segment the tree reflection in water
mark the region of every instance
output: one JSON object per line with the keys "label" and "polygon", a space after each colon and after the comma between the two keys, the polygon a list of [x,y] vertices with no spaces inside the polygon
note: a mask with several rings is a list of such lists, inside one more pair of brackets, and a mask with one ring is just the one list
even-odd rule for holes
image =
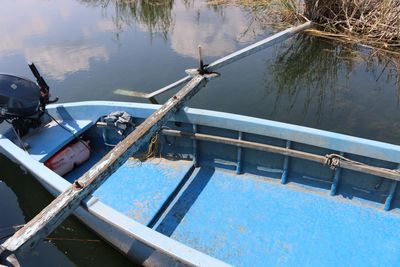
{"label": "tree reflection in water", "polygon": [[348,100],[343,99],[343,91],[350,90],[354,84],[350,84],[354,78],[351,74],[357,69],[364,67],[366,72],[371,74],[377,83],[368,87],[380,87],[379,81],[385,79],[384,84],[390,84],[398,88],[398,61],[393,56],[389,57],[383,53],[345,44],[341,43],[329,42],[323,39],[303,34],[293,38],[287,47],[281,47],[276,57],[269,62],[265,79],[272,79],[273,83],[266,83],[267,97],[274,97],[274,107],[272,111],[273,116],[285,106],[288,112],[302,104],[301,110],[304,121],[307,114],[314,117],[314,126],[319,124],[322,117],[330,117],[325,113],[330,113],[342,107],[344,102],[349,103]]}
{"label": "tree reflection in water", "polygon": [[152,36],[155,33],[161,33],[166,38],[169,31],[173,25],[172,8],[173,8],[174,0],[79,0],[83,3],[97,7],[100,6],[105,9],[114,8],[113,22],[115,26],[117,40],[120,34],[126,26],[131,26],[137,23],[145,26]]}

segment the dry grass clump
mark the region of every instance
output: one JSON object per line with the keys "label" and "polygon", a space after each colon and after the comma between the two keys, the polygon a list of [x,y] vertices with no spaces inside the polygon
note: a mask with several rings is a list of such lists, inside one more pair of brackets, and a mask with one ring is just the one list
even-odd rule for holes
{"label": "dry grass clump", "polygon": [[207,0],[207,5],[217,7],[230,4],[240,6],[246,9],[251,12],[251,24],[257,24],[258,27],[263,27],[272,26],[275,28],[282,28],[289,27],[297,22],[302,19],[302,12],[300,9],[304,6],[299,3],[303,0]]}
{"label": "dry grass clump", "polygon": [[393,50],[400,47],[400,0],[209,0],[208,4],[213,5],[234,4],[239,5],[252,11],[252,14],[257,22],[276,26],[276,25],[284,27],[305,20],[310,20],[314,22],[319,26],[317,30],[313,30],[309,33],[321,36],[338,39],[351,43],[361,43],[369,46]]}
{"label": "dry grass clump", "polygon": [[400,0],[338,0],[334,1],[330,0],[305,0],[304,15],[322,27],[323,31],[329,35],[343,39],[352,42],[361,42],[375,47],[392,48],[400,47]]}
{"label": "dry grass clump", "polygon": [[[263,25],[267,27],[272,26],[276,28],[283,28],[309,20],[315,23],[314,29],[307,30],[308,34],[335,40],[350,44],[349,48],[352,52],[352,45],[358,45],[370,47],[370,52],[358,53],[348,56],[354,59],[355,54],[362,55],[362,59],[372,66],[376,63],[384,67],[378,76],[377,81],[384,75],[388,79],[397,81],[399,88],[399,104],[400,102],[400,0],[207,0],[209,5],[219,6],[230,4],[239,5],[250,11],[252,19],[251,24],[257,24],[257,28]],[[329,72],[328,66],[336,64],[330,60],[320,58],[322,62],[329,62],[329,64],[317,67],[316,70],[325,70]],[[284,87],[290,86],[290,79],[283,75],[274,75],[281,78],[281,82]],[[308,81],[314,81],[316,77],[322,77],[321,72],[315,71],[318,75],[311,77],[306,76]],[[298,61],[293,59],[295,55],[288,57],[289,66]],[[289,70],[278,64],[277,69]],[[317,49],[312,55],[318,55]],[[294,81],[294,88],[298,81]],[[283,73],[290,73],[290,70]],[[303,58],[300,62],[304,62]],[[353,61],[349,60],[349,64]]]}

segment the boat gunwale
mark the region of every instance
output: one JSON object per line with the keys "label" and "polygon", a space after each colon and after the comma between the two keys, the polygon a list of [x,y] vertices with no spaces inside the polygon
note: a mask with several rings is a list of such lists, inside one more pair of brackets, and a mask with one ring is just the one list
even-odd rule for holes
{"label": "boat gunwale", "polygon": [[[178,112],[172,120],[188,123],[239,131],[246,129],[246,133],[257,134],[296,142],[335,150],[379,159],[389,161],[396,162],[395,157],[400,158],[400,146],[321,130],[262,119],[254,118],[246,116],[220,112],[198,109],[186,108]],[[31,157],[10,140],[5,138],[0,133],[0,151],[15,162],[24,166],[39,179],[42,184],[54,195],[58,194],[64,190],[70,184],[61,177],[49,170],[41,163],[28,160]],[[64,107],[78,119],[75,115],[86,116],[85,119],[91,118],[95,122],[104,111],[105,106],[115,110],[114,106],[121,109],[125,107],[136,111],[132,115],[138,118],[145,118],[157,109],[160,105],[122,102],[92,101],[87,101],[83,102],[78,102],[52,105],[48,107],[50,113],[54,113],[58,107]],[[119,229],[132,233],[132,229],[138,229],[124,223],[115,227]],[[91,207],[95,207],[98,202],[93,198],[86,203],[86,207],[93,216]],[[100,214],[105,217],[107,216],[107,209],[103,209],[104,214],[99,210]],[[171,247],[166,244],[160,244],[162,248]],[[166,253],[176,259],[176,254]],[[148,241],[145,236],[142,241]],[[377,150],[383,148],[384,152]],[[98,106],[97,110],[92,107]],[[317,144],[312,141],[319,141]],[[87,112],[88,107],[91,112]],[[290,138],[285,138],[291,134]],[[385,153],[389,150],[390,154]],[[340,145],[343,149],[339,149]],[[18,152],[16,156],[14,152]],[[123,215],[115,211],[118,214]]]}
{"label": "boat gunwale", "polygon": [[[190,247],[145,226],[110,207],[97,198],[91,195],[83,201],[74,214],[83,221],[87,220],[91,215],[114,226],[118,230],[128,235],[132,242],[138,241],[160,253],[164,254],[179,262],[193,266],[231,266],[229,264],[195,249]],[[70,187],[72,184],[48,168],[42,163],[32,158],[23,150],[14,144],[11,140],[0,137],[0,153],[19,165],[35,177],[52,195],[56,197]],[[121,249],[127,245],[121,243],[119,249],[131,257],[135,255],[129,255],[130,249]],[[98,231],[111,231],[103,228]],[[112,237],[102,236],[107,239]],[[108,219],[113,217],[115,221]],[[89,222],[96,225],[94,221]],[[83,213],[87,210],[88,214]],[[115,247],[117,245],[111,242]]]}
{"label": "boat gunwale", "polygon": [[[230,113],[185,107],[183,110],[178,111],[171,120],[181,122],[237,131],[247,133],[260,135],[304,144],[332,150],[381,160],[395,163],[399,163],[400,159],[400,146],[392,144],[353,136],[339,133],[286,123]],[[99,107],[122,107],[137,109],[136,113],[131,115],[137,118],[145,118],[157,109],[161,105],[128,102],[106,101],[84,101],[78,102],[48,105],[50,111],[62,106],[66,108],[78,108],[98,106]],[[91,109],[90,119],[96,121],[102,114],[96,113]],[[87,111],[83,116],[87,119]]]}

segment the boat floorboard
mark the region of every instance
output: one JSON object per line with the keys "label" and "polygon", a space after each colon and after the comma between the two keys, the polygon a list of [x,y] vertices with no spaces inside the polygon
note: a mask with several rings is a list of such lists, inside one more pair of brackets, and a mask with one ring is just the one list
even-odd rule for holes
{"label": "boat floorboard", "polygon": [[341,201],[340,197],[334,198],[327,196],[266,181],[251,175],[237,175],[233,172],[201,166],[193,173],[194,179],[156,230],[192,247],[237,266],[339,266],[345,264],[349,266],[399,266],[400,262],[399,249],[400,221],[398,216],[372,208],[352,204],[348,201]]}
{"label": "boat floorboard", "polygon": [[[234,171],[211,167],[199,167],[192,170],[192,161],[159,159],[158,158],[142,162],[130,159],[93,194],[103,202],[118,211],[145,225],[149,225],[161,208],[166,208],[155,224],[156,230],[176,240],[235,266],[341,266],[400,266],[400,249],[400,221],[398,215],[365,205],[356,200],[348,200],[341,196],[331,197],[329,191],[323,192],[310,190],[292,183],[281,185],[278,180],[249,174],[236,175]],[[177,195],[173,194],[188,172],[191,176],[186,178],[186,184]],[[172,193],[175,201],[169,201]],[[165,203],[170,205],[167,209]]]}
{"label": "boat floorboard", "polygon": [[104,203],[118,211],[147,226],[153,218],[164,204],[186,174],[192,168],[192,162],[181,160],[177,161],[160,158],[156,158],[142,162],[136,159],[131,158],[112,175],[107,180],[93,195],[98,198]]}

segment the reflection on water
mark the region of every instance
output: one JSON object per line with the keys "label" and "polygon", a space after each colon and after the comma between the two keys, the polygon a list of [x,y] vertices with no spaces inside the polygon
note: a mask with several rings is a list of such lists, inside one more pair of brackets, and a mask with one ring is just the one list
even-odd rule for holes
{"label": "reflection on water", "polygon": [[[11,27],[11,25],[16,25],[11,32],[8,27],[1,27],[0,30],[1,37],[0,48],[0,55],[5,56],[10,55],[20,50],[23,50],[28,39],[29,38],[36,35],[43,35],[47,33],[49,29],[49,26],[46,20],[37,14],[33,13],[26,18],[27,25],[21,26],[18,20],[13,18],[9,23]],[[7,9],[0,9],[0,16],[4,16],[6,14],[1,14]]]}
{"label": "reflection on water", "polygon": [[113,11],[112,20],[115,27],[115,31],[117,38],[124,28],[135,25],[137,23],[145,27],[152,34],[158,32],[162,33],[165,38],[166,38],[169,31],[173,24],[173,20],[171,12],[175,0],[78,0],[93,7],[101,7],[107,12],[108,9]]}
{"label": "reflection on water", "polygon": [[400,104],[400,53],[390,53],[383,51],[378,50],[376,51],[370,51],[364,58],[365,61],[368,62],[366,70],[376,77],[376,81],[382,80],[387,83],[394,87],[397,87],[398,92],[397,93],[398,104]]}
{"label": "reflection on water", "polygon": [[180,14],[179,21],[175,26],[173,30],[170,34],[171,46],[174,51],[182,55],[197,58],[197,46],[200,45],[204,48],[205,54],[210,57],[221,57],[237,49],[237,42],[248,42],[254,39],[254,34],[245,34],[249,23],[249,19],[241,9],[231,6],[227,6],[222,10],[212,8],[208,8],[203,1],[195,1],[190,7],[190,9],[183,5],[177,5],[174,10],[175,14]]}
{"label": "reflection on water", "polygon": [[126,1],[114,0],[79,0],[82,2],[94,7],[101,7],[105,13],[109,12],[111,15],[115,33],[118,40],[123,30],[130,27],[139,27],[149,32],[150,36],[156,33],[161,33],[163,38],[171,40],[171,47],[178,53],[185,56],[196,58],[197,54],[196,49],[198,45],[202,45],[205,49],[208,56],[222,56],[236,49],[236,45],[237,41],[245,42],[251,40],[262,31],[257,27],[252,27],[251,33],[249,30],[250,19],[244,11],[238,8],[229,5],[223,6],[208,5],[208,1],[178,0],[130,0]]}
{"label": "reflection on water", "polygon": [[[1,216],[0,225],[0,243],[4,242],[13,232],[11,228],[14,226],[25,224],[25,218],[19,206],[17,197],[14,193],[4,182],[0,180],[0,212]],[[24,253],[18,257],[18,260],[21,265],[25,267],[44,266],[74,266],[74,264],[53,245],[48,242],[40,242],[31,253]]]}
{"label": "reflection on water", "polygon": [[[170,41],[172,49],[179,54],[193,58],[197,57],[196,49],[199,44],[203,46],[206,56],[212,57],[224,55],[235,50],[238,41],[243,42],[251,41],[256,33],[244,35],[246,31],[249,20],[247,13],[236,7],[228,5],[222,9],[209,8],[205,1],[175,0],[78,0],[77,2],[63,1],[58,2],[46,1],[32,1],[28,3],[24,1],[7,1],[2,4],[4,8],[0,9],[0,17],[7,18],[0,29],[2,40],[0,44],[0,60],[7,60],[13,56],[23,56],[25,60],[35,62],[46,77],[56,80],[64,80],[66,75],[88,70],[95,60],[106,64],[112,53],[118,53],[119,48],[107,41],[111,33],[117,40],[117,44],[122,45],[121,35],[125,30],[136,29],[149,33],[152,40],[154,34],[160,33],[163,38]],[[13,16],[9,16],[9,10],[29,10],[29,12],[20,12]],[[100,10],[100,17],[95,13]]]}
{"label": "reflection on water", "polygon": [[324,110],[329,110],[331,113],[335,107],[336,97],[336,91],[345,89],[345,85],[340,84],[339,76],[346,77],[351,72],[353,63],[355,58],[351,56],[352,51],[339,45],[335,46],[322,41],[316,38],[305,35],[299,35],[292,40],[287,48],[283,49],[272,62],[268,66],[268,70],[273,78],[273,83],[266,83],[269,94],[275,96],[274,109],[273,113],[278,112],[278,108],[284,101],[288,108],[289,113],[294,106],[300,94],[305,96],[300,99],[303,106],[302,114],[306,116],[313,101],[317,103],[317,107],[315,112],[316,122],[318,123]]}
{"label": "reflection on water", "polygon": [[96,46],[82,45],[80,46],[40,46],[32,48],[26,48],[25,51],[26,58],[40,66],[41,70],[46,73],[48,78],[59,80],[64,80],[66,75],[69,73],[73,73],[78,71],[89,70],[90,66],[90,61],[93,60],[107,61],[109,58],[108,52],[104,46]]}
{"label": "reflection on water", "polygon": [[[86,228],[83,228],[79,222],[74,217],[68,217],[49,237],[49,241],[43,242],[32,251],[29,251],[18,257],[21,262],[23,267],[28,266],[75,266],[87,266],[91,264],[98,266],[132,266],[132,263],[115,251],[104,242]],[[5,157],[0,154],[0,164],[1,168],[0,179],[0,234],[2,228],[8,228],[12,226],[23,224],[31,219],[50,203],[53,198],[32,176],[26,173],[17,165],[7,161]]]}
{"label": "reflection on water", "polygon": [[[44,75],[55,80],[63,80],[66,74],[89,69],[90,61],[94,60],[107,61],[109,57],[108,52],[104,45],[98,44],[91,40],[88,42],[82,42],[82,36],[89,25],[85,25],[81,33],[71,30],[78,18],[81,18],[82,7],[71,5],[65,2],[58,4],[53,2],[41,1],[7,1],[2,3],[2,7],[0,10],[0,16],[3,20],[0,29],[0,34],[2,37],[0,44],[0,59],[7,60],[12,57],[22,55],[26,61],[32,61],[39,65]],[[26,12],[13,12],[13,16],[9,16],[10,10],[28,11]]]}
{"label": "reflection on water", "polygon": [[349,47],[339,43],[335,43],[304,35],[300,35],[281,47],[275,58],[269,60],[265,77],[271,81],[265,83],[266,97],[273,99],[273,107],[268,114],[271,118],[358,136],[395,143],[400,143],[399,136],[400,130],[398,108],[399,110],[399,68],[395,57],[365,49],[357,47]]}
{"label": "reflection on water", "polygon": [[[207,0],[63,0],[53,1],[31,0],[3,0],[0,12],[0,36],[0,71],[33,77],[26,66],[26,61],[34,61],[48,81],[54,95],[60,96],[62,102],[89,100],[137,101],[146,100],[115,95],[115,89],[122,88],[148,92],[175,81],[185,75],[184,69],[197,66],[197,44],[203,45],[206,63],[255,41],[267,36],[272,29],[254,28],[248,12],[235,5],[209,6]],[[236,113],[313,127],[400,144],[400,120],[397,72],[392,66],[393,58],[377,57],[365,49],[356,53],[342,45],[305,36],[300,36],[284,43],[266,50],[220,70],[222,76],[208,84],[188,105],[194,107]],[[28,175],[22,175],[20,169],[0,157],[1,177],[18,196],[19,204],[27,220],[38,212],[52,198]],[[66,251],[76,265],[98,264],[119,265],[128,264],[123,257],[108,251],[104,243],[79,243],[80,241],[55,241],[61,251]],[[56,237],[80,239],[97,239],[75,220],[69,220],[56,231]],[[156,98],[161,102],[174,92]]]}

